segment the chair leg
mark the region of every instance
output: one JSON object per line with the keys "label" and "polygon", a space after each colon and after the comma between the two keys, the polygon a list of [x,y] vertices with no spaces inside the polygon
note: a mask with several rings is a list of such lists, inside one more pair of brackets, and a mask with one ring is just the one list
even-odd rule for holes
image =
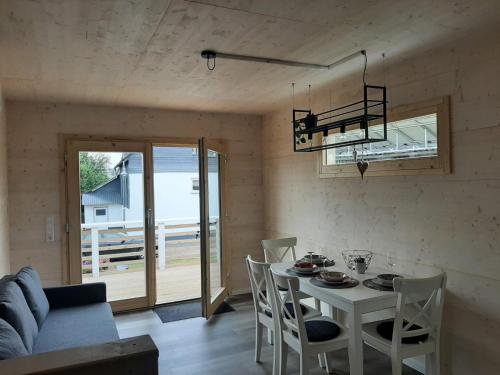
{"label": "chair leg", "polygon": [[279,359],[280,363],[279,368],[279,375],[286,375],[287,365],[288,345],[283,341],[281,341],[280,345],[280,349],[279,353],[280,353]]}
{"label": "chair leg", "polygon": [[274,336],[273,332],[269,327],[267,330],[267,335],[268,343],[269,345],[273,345],[274,343]]}
{"label": "chair leg", "polygon": [[440,349],[438,345],[434,353],[434,366],[433,371],[434,369],[434,375],[440,375],[441,373],[441,366],[440,353]]}
{"label": "chair leg", "polygon": [[434,352],[426,354],[425,359],[425,367],[426,375],[440,375],[440,364],[439,351],[435,352]]}
{"label": "chair leg", "polygon": [[402,360],[399,358],[391,357],[392,373],[392,375],[402,375]]}
{"label": "chair leg", "polygon": [[309,374],[309,370],[311,369],[310,358],[306,355],[304,353],[300,353],[300,375],[304,375]]}
{"label": "chair leg", "polygon": [[331,369],[329,365],[328,358],[328,357],[327,353],[323,353],[324,361],[325,365],[325,369],[328,374],[332,373],[333,372],[333,368]]}
{"label": "chair leg", "polygon": [[273,355],[273,375],[279,375],[280,373],[280,369],[281,347],[283,343],[280,337],[275,336],[274,338]]}
{"label": "chair leg", "polygon": [[260,362],[260,358],[262,345],[263,333],[263,326],[258,322],[256,322],[256,327],[255,346],[255,360],[256,362]]}
{"label": "chair leg", "polygon": [[427,353],[425,356],[425,375],[434,375],[434,373],[432,363],[431,353]]}
{"label": "chair leg", "polygon": [[318,354],[318,356],[319,364],[320,368],[324,368],[325,366],[323,362],[323,358],[322,354]]}

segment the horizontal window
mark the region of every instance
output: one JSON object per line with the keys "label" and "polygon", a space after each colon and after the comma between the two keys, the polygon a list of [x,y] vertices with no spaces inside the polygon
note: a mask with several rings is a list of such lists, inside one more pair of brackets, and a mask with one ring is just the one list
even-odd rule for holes
{"label": "horizontal window", "polygon": [[[387,124],[387,140],[362,145],[343,147],[328,149],[326,152],[326,165],[350,164],[355,163],[354,154],[368,162],[389,160],[412,159],[426,157],[434,157],[438,155],[437,129],[437,113],[415,117],[393,122]],[[353,130],[340,134],[332,134],[325,138],[326,143],[335,143],[360,139],[364,137],[360,130]],[[383,138],[383,124],[371,126],[370,132],[379,135]]]}
{"label": "horizontal window", "polygon": [[[449,173],[449,106],[447,97],[441,99],[418,104],[399,107],[388,112],[387,140],[345,147],[331,148],[321,152],[319,167],[320,177],[346,177],[359,176],[356,165],[356,161],[362,160],[370,162],[366,175],[403,175]],[[361,139],[360,130],[351,130],[344,133],[337,132],[323,138],[323,143],[336,143]],[[370,133],[382,138],[384,137],[384,124],[370,125]]]}

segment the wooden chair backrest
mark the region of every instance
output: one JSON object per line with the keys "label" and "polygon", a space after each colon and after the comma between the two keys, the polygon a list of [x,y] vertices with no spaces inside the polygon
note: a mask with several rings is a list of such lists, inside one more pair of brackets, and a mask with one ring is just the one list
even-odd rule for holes
{"label": "wooden chair backrest", "polygon": [[258,262],[252,260],[250,254],[246,258],[246,263],[250,281],[254,304],[255,309],[257,314],[259,312],[263,313],[266,311],[271,311],[271,305],[269,301],[269,294],[266,277],[265,276],[265,271],[269,269],[270,264],[266,263]]}
{"label": "wooden chair backrest", "polygon": [[[300,300],[298,295],[299,285],[299,279],[296,277],[283,275],[268,269],[266,275],[272,294],[270,301],[274,317],[275,316],[279,318],[275,320],[276,329],[278,329],[282,332],[287,331],[297,333],[299,341],[307,342],[307,337],[303,315],[300,306]],[[292,303],[294,312],[294,316],[292,316],[286,306],[287,303]],[[279,288],[286,290],[286,292],[280,291]]]}
{"label": "wooden chair backrest", "polygon": [[[398,299],[396,310],[393,333],[393,343],[401,345],[401,338],[412,337],[427,334],[432,338],[439,340],[441,325],[446,285],[446,274],[444,273],[433,277],[413,279],[405,278],[398,278],[394,279],[394,289],[398,294]],[[410,330],[413,324],[417,324],[422,328],[415,330]]]}
{"label": "wooden chair backrest", "polygon": [[264,250],[265,260],[268,263],[279,263],[287,261],[296,261],[295,247],[297,244],[297,237],[290,237],[292,238],[287,238],[266,240],[262,240],[262,246]]}

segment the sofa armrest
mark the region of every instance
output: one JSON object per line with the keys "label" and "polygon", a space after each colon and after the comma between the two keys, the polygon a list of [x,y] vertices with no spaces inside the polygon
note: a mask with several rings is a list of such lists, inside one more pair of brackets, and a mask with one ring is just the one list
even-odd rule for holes
{"label": "sofa armrest", "polygon": [[96,283],[70,285],[57,287],[43,288],[49,302],[50,308],[53,309],[77,306],[95,303],[107,302],[106,289],[106,284],[102,282]]}
{"label": "sofa armrest", "polygon": [[149,335],[145,335],[103,344],[55,351],[0,361],[0,374],[19,375],[23,374],[30,375],[53,374],[62,375],[87,375],[101,374],[112,375],[125,374],[129,375],[158,374],[158,349]]}

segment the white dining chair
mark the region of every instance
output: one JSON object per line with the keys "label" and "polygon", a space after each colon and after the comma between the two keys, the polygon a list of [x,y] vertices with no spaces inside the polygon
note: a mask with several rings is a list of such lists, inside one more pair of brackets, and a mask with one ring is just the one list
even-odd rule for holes
{"label": "white dining chair", "polygon": [[268,263],[280,263],[290,261],[296,261],[295,247],[297,244],[297,237],[291,237],[289,238],[273,239],[263,240],[261,241],[264,252],[265,260]]}
{"label": "white dining chair", "polygon": [[[256,332],[255,339],[255,361],[260,363],[260,358],[262,345],[263,327],[267,328],[270,333],[274,332],[275,328],[275,324],[273,318],[273,312],[269,300],[269,290],[265,274],[269,270],[270,264],[253,261],[248,254],[246,261],[251,287],[255,311]],[[300,303],[300,310],[303,315],[304,319],[309,319],[321,316],[321,312]],[[277,374],[278,369],[277,362],[279,358],[278,348],[275,344],[274,349],[273,374]],[[294,314],[293,305],[289,304],[285,306],[292,315]]]}
{"label": "white dining chair", "polygon": [[394,319],[374,322],[363,325],[363,339],[366,343],[390,357],[392,365],[392,375],[400,375],[402,371],[402,359],[425,355],[425,362],[426,374],[440,375],[440,341],[441,325],[446,284],[446,273],[434,277],[414,279],[400,278],[394,279],[394,290],[398,293],[398,297]]}
{"label": "white dining chair", "polygon": [[[271,263],[294,262],[298,260],[296,258],[295,247],[297,244],[297,237],[288,237],[290,238],[270,239],[261,241],[264,252],[265,259],[266,263]],[[299,292],[299,299],[313,298],[312,297],[302,292]],[[319,300],[315,298],[314,301],[316,310],[321,310],[321,305]]]}
{"label": "white dining chair", "polygon": [[[291,348],[300,355],[300,375],[308,374],[314,361],[310,360],[315,356],[320,357],[320,366],[323,358],[326,371],[330,373],[327,353],[348,347],[348,336],[347,329],[340,323],[328,317],[323,316],[313,319],[305,320],[301,310],[297,291],[300,284],[297,277],[282,275],[267,269],[266,274],[267,281],[271,288],[271,296],[270,301],[274,316],[278,316],[275,320],[275,346],[279,348],[279,361],[280,375],[286,374],[288,348]],[[286,306],[291,303],[293,307],[293,315]],[[285,288],[287,293],[281,293],[277,287]]]}

